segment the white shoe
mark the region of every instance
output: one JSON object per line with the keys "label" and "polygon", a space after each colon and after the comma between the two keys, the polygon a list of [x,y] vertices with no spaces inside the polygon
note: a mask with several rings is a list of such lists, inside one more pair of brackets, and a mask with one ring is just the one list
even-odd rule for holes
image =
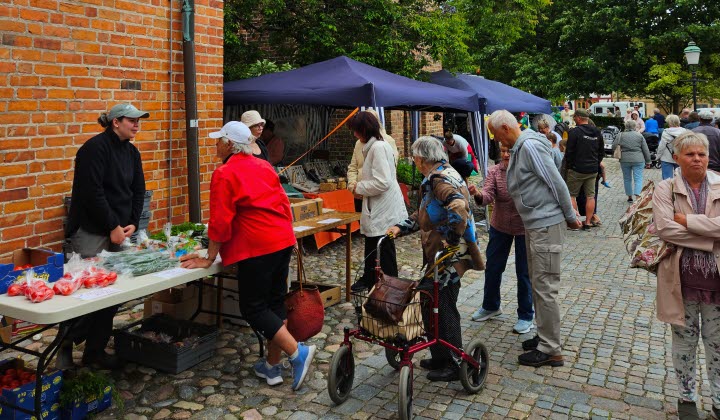
{"label": "white shoe", "polygon": [[481,322],[498,316],[502,314],[502,308],[495,311],[487,311],[481,307],[473,313],[471,317],[473,321]]}

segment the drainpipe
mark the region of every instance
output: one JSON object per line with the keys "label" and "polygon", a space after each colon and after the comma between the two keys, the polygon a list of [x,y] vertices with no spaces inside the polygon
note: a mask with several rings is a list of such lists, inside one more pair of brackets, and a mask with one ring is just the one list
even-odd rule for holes
{"label": "drainpipe", "polygon": [[167,203],[167,219],[166,223],[172,223],[172,198],[173,176],[172,170],[173,162],[173,125],[174,121],[173,116],[173,110],[174,106],[173,97],[174,90],[173,89],[174,84],[173,71],[173,47],[173,39],[174,13],[172,9],[172,0],[171,0],[170,11],[170,22],[168,40],[169,46],[168,57],[169,65],[168,73],[169,87],[169,138],[167,163],[168,165],[168,180]]}
{"label": "drainpipe", "polygon": [[199,160],[198,129],[196,82],[196,74],[194,40],[194,13],[193,0],[183,0],[182,15],[183,41],[184,79],[185,91],[186,131],[188,183],[190,222],[201,223],[200,183],[199,179],[200,175]]}

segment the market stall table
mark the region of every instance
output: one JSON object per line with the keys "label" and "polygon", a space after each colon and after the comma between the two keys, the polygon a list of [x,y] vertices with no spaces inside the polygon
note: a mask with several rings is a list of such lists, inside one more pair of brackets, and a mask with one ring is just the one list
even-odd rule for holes
{"label": "market stall table", "polygon": [[[338,212],[355,212],[354,195],[349,191],[344,189],[330,192],[314,193],[303,193],[304,197],[309,199],[322,198],[324,208],[333,209]],[[318,249],[340,238],[341,234],[325,231],[320,231],[313,234]],[[357,231],[360,227],[358,221],[351,223],[351,231]]]}
{"label": "market stall table", "polygon": [[[207,269],[191,269],[175,268],[128,279],[120,279],[114,284],[105,288],[91,289],[80,289],[70,296],[57,295],[51,299],[40,303],[33,303],[24,297],[10,297],[6,294],[0,296],[0,314],[45,326],[41,331],[47,330],[64,321],[72,320],[78,317],[106,308],[124,303],[150,294],[198,280],[216,274],[222,270],[221,262],[216,262]],[[0,352],[10,349],[35,356],[39,358],[36,370],[35,403],[33,412],[17,407],[10,407],[34,415],[39,419],[42,411],[41,402],[42,375],[55,355],[64,335],[59,332],[50,345],[43,352],[30,350],[17,345],[28,337],[20,337],[9,343],[0,342]]]}
{"label": "market stall table", "polygon": [[[311,218],[293,223],[293,228],[295,233],[295,237],[299,239],[305,237],[321,232],[331,232],[344,233],[346,237],[346,257],[345,266],[346,288],[346,301],[350,302],[351,270],[351,235],[353,222],[360,221],[361,214],[352,212],[330,212]],[[341,229],[336,229],[341,226],[345,227]],[[302,259],[302,251],[299,254]]]}

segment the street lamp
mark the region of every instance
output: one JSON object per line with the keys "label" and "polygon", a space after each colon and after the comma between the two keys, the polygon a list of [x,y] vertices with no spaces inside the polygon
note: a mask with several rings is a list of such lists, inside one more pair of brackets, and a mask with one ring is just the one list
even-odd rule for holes
{"label": "street lamp", "polygon": [[693,110],[697,112],[697,83],[698,81],[696,72],[696,68],[699,62],[699,57],[702,50],[691,40],[688,45],[684,50],[685,57],[689,67],[690,67],[692,76],[693,92]]}

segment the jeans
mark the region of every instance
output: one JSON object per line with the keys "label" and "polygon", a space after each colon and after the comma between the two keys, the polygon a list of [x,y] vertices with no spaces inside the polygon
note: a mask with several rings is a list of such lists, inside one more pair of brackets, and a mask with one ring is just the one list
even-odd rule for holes
{"label": "jeans", "polygon": [[638,195],[641,193],[643,183],[643,172],[645,164],[642,162],[637,162],[625,163],[621,162],[621,167],[623,175],[624,187],[627,196]]}
{"label": "jeans", "polygon": [[490,226],[489,231],[489,240],[486,251],[487,257],[485,276],[484,296],[482,306],[484,310],[495,311],[499,309],[501,304],[500,289],[503,273],[505,269],[512,244],[515,242],[515,261],[518,284],[517,290],[518,308],[517,313],[520,320],[532,321],[534,315],[531,284],[528,272],[528,265],[525,240],[525,235],[515,236],[501,232]]}
{"label": "jeans", "polygon": [[674,163],[661,161],[661,166],[662,178],[663,180],[671,178],[673,178],[673,175],[674,169],[678,167],[678,165]]}

